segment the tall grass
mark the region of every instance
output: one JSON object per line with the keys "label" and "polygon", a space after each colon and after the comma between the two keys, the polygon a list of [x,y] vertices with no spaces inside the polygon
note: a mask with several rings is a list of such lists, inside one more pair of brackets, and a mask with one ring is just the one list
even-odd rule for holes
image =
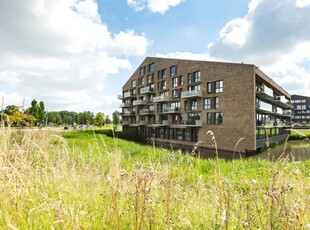
{"label": "tall grass", "polygon": [[299,229],[310,226],[309,204],[310,194],[309,186],[310,162],[300,163],[289,163],[285,159],[275,162],[248,160],[236,160],[228,162],[219,159],[211,160],[204,160],[176,152],[136,144],[102,135],[87,133],[66,133],[61,136],[50,131],[19,133],[8,130],[2,132],[0,138],[0,229],[241,229],[245,228],[274,229]]}

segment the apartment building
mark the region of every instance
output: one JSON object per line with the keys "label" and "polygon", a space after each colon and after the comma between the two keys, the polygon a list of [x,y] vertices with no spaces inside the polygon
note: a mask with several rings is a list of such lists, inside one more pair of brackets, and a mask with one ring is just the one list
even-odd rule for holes
{"label": "apartment building", "polygon": [[254,65],[230,63],[199,61],[147,57],[124,85],[122,95],[119,95],[122,111],[123,130],[137,132],[146,136],[157,144],[190,150],[196,145],[200,151],[207,150],[214,150],[215,146],[211,136],[206,134],[211,130],[215,137],[218,150],[230,152],[234,151],[243,153],[252,152],[264,146],[267,140],[271,143],[283,140],[288,136],[286,129],[290,127],[292,114],[289,94]]}
{"label": "apartment building", "polygon": [[294,111],[294,116],[292,120],[293,122],[303,124],[310,123],[310,97],[308,97],[300,95],[292,95],[291,97],[293,109]]}

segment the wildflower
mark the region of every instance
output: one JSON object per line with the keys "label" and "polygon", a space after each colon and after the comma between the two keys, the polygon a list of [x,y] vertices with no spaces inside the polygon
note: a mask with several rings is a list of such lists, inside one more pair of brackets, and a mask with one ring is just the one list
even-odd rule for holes
{"label": "wildflower", "polygon": [[253,184],[257,184],[257,181],[253,179],[253,181],[252,179]]}
{"label": "wildflower", "polygon": [[310,224],[308,224],[304,227],[306,227],[306,229],[310,229]]}
{"label": "wildflower", "polygon": [[249,226],[249,223],[245,221],[243,223],[244,228],[245,227]]}
{"label": "wildflower", "polygon": [[108,175],[107,179],[110,183],[111,181],[111,177],[109,176]]}

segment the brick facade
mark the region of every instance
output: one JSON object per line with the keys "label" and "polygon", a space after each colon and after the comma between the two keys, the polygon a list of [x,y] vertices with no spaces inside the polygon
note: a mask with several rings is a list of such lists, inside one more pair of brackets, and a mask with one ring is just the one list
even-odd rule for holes
{"label": "brick facade", "polygon": [[[271,142],[273,138],[277,140],[286,138],[284,128],[290,124],[290,115],[285,111],[290,110],[290,95],[253,65],[229,63],[185,60],[147,57],[133,74],[123,87],[123,94],[118,97],[122,100],[122,110],[123,130],[137,131],[160,144],[191,148],[198,142],[199,149],[214,149],[214,144],[208,131],[213,131],[217,144],[219,150],[242,152],[254,151],[262,145],[268,135]],[[264,110],[260,104],[272,106],[270,110]],[[272,90],[271,96],[266,93],[264,88]],[[285,103],[280,101],[280,97],[286,99]],[[242,139],[236,147],[236,143]]]}

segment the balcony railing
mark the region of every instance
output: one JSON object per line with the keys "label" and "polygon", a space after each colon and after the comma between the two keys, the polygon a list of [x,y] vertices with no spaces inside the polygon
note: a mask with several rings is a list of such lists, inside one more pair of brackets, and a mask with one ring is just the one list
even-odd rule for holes
{"label": "balcony railing", "polygon": [[148,109],[144,109],[140,110],[140,115],[146,115],[153,114],[154,111],[152,111]]}
{"label": "balcony railing", "polygon": [[147,122],[145,121],[139,121],[136,123],[131,124],[131,126],[146,126],[147,124]]}
{"label": "balcony railing", "polygon": [[163,113],[179,113],[180,111],[181,110],[177,107],[168,107],[163,109]]}
{"label": "balcony railing", "polygon": [[146,100],[137,100],[133,102],[134,107],[135,106],[142,105],[146,105]]}
{"label": "balcony railing", "polygon": [[164,96],[163,95],[155,97],[153,99],[154,104],[155,103],[164,102],[168,102],[169,101],[169,97],[168,96]]}
{"label": "balcony railing", "polygon": [[185,98],[193,98],[202,97],[202,91],[200,90],[193,90],[189,91],[186,91],[181,93],[181,97],[182,99]]}
{"label": "balcony railing", "polygon": [[195,127],[201,127],[202,125],[202,121],[200,120],[183,120],[181,123],[182,126]]}
{"label": "balcony railing", "polygon": [[142,88],[141,87],[140,93],[143,94],[150,94],[155,93],[154,90],[155,89],[149,86],[146,87]]}
{"label": "balcony railing", "polygon": [[122,103],[118,106],[121,108],[126,108],[130,107],[130,104],[128,103]]}
{"label": "balcony railing", "polygon": [[129,125],[129,121],[122,121],[122,125]]}
{"label": "balcony railing", "polygon": [[149,126],[154,127],[155,127],[169,126],[169,121],[167,120],[163,120],[159,121],[154,122],[156,123],[152,122],[154,123],[149,123]]}
{"label": "balcony railing", "polygon": [[131,111],[124,111],[123,116],[131,116],[135,115],[135,113]]}
{"label": "balcony railing", "polygon": [[135,96],[132,92],[128,91],[130,92],[125,92],[123,98],[135,97],[133,96]]}
{"label": "balcony railing", "polygon": [[118,99],[121,99],[119,100],[123,99],[123,96],[122,95],[118,95]]}

